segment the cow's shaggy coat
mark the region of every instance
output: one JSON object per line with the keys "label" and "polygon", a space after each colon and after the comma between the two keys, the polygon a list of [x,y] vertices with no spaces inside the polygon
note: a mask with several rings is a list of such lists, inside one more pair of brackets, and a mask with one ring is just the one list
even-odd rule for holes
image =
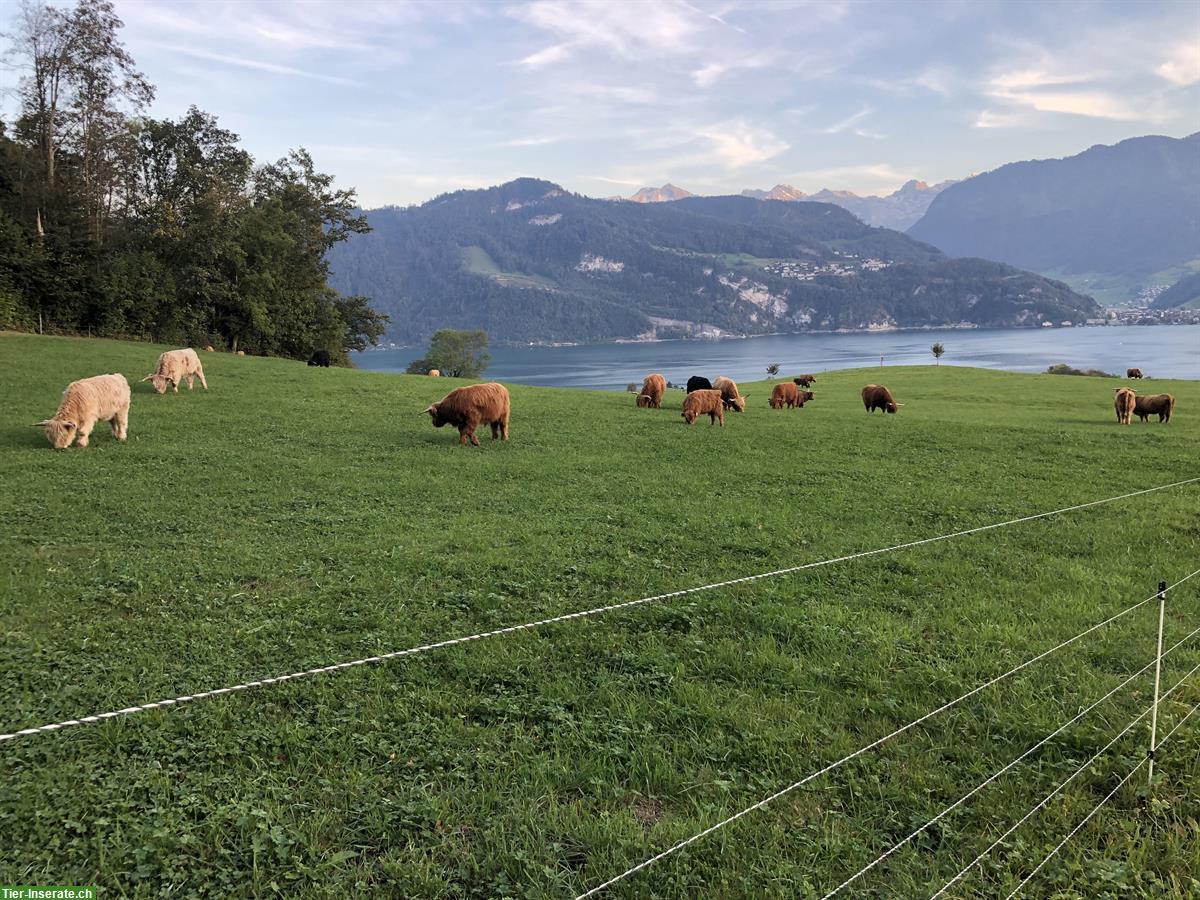
{"label": "cow's shaggy coat", "polygon": [[640,392],[637,397],[636,404],[638,408],[661,408],[661,401],[666,388],[666,382],[663,375],[655,373],[646,376]]}
{"label": "cow's shaggy coat", "polygon": [[813,392],[799,389],[795,383],[786,382],[775,385],[768,405],[775,409],[790,408],[802,408],[806,402],[814,398]]}
{"label": "cow's shaggy coat", "polygon": [[198,356],[194,350],[188,348],[163,352],[158,358],[155,371],[141,380],[151,381],[156,392],[160,394],[164,393],[168,386],[172,386],[176,394],[182,380],[186,377],[189,390],[193,389],[194,381],[197,376],[206,391],[207,387],[202,365]]}
{"label": "cow's shaggy coat", "polygon": [[687,425],[692,425],[698,417],[706,414],[710,415],[710,425],[719,422],[723,428],[725,405],[720,391],[712,389],[694,391],[686,396],[682,409],[682,417]]}
{"label": "cow's shaggy coat", "polygon": [[1125,387],[1115,389],[1114,406],[1118,424],[1126,425],[1130,424],[1136,403],[1136,394],[1133,390]]}
{"label": "cow's shaggy coat", "polygon": [[706,378],[702,376],[691,376],[686,383],[686,392],[689,394],[698,390],[709,390],[713,388],[713,384]]}
{"label": "cow's shaggy coat", "polygon": [[872,414],[877,408],[887,413],[896,413],[899,405],[894,399],[886,387],[874,384],[867,384],[861,392],[865,410]]}
{"label": "cow's shaggy coat", "polygon": [[1143,423],[1147,422],[1151,415],[1158,415],[1160,423],[1170,422],[1175,402],[1175,398],[1170,394],[1136,396],[1133,411]]}
{"label": "cow's shaggy coat", "polygon": [[713,384],[713,389],[720,391],[723,401],[728,409],[739,412],[744,411],[747,398],[741,396],[735,382],[727,377],[720,375]]}
{"label": "cow's shaggy coat", "polygon": [[457,427],[460,433],[460,444],[465,444],[469,438],[476,447],[480,443],[473,432],[482,423],[490,424],[493,439],[501,438],[507,442],[510,407],[510,400],[508,390],[500,383],[486,383],[458,388],[450,392],[440,401],[429,406],[425,411],[431,416],[432,424],[439,428],[448,424]]}
{"label": "cow's shaggy coat", "polygon": [[106,374],[71,382],[63,393],[63,398],[53,418],[37,423],[44,431],[47,438],[56,449],[67,448],[76,439],[80,448],[88,446],[89,436],[97,421],[109,421],[114,435],[120,441],[126,440],[131,392],[127,381],[122,374]]}

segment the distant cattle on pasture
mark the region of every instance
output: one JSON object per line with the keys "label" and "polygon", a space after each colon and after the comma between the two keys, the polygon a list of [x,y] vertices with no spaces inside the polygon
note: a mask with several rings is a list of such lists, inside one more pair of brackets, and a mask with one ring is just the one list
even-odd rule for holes
{"label": "distant cattle on pasture", "polygon": [[439,428],[447,424],[456,426],[460,433],[460,444],[465,444],[468,438],[475,447],[480,443],[474,433],[479,425],[485,423],[491,425],[492,439],[501,438],[507,442],[510,410],[510,394],[503,385],[494,382],[456,388],[439,401],[426,408],[434,426]]}
{"label": "distant cattle on pasture", "polygon": [[308,366],[325,367],[330,367],[331,363],[331,356],[329,351],[324,349],[320,349],[313,352],[307,364]]}
{"label": "distant cattle on pasture", "polygon": [[807,388],[817,380],[817,376],[814,374],[806,374],[793,378],[793,383],[798,386]]}
{"label": "distant cattle on pasture", "polygon": [[1143,379],[1144,377],[1141,368],[1128,368],[1127,371],[1126,377],[1132,379]]}
{"label": "distant cattle on pasture", "polygon": [[193,389],[194,379],[198,377],[204,390],[208,390],[202,365],[197,353],[190,348],[162,352],[158,358],[154,372],[144,377],[142,381],[150,381],[157,393],[162,394],[171,386],[174,392],[178,393],[179,384],[186,378],[189,390]]}

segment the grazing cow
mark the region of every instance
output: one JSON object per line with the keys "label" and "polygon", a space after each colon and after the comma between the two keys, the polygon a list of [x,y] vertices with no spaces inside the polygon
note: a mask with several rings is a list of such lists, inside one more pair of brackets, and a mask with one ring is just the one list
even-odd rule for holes
{"label": "grazing cow", "polygon": [[1132,379],[1143,379],[1144,376],[1140,368],[1128,368],[1126,377]]}
{"label": "grazing cow", "polygon": [[240,357],[244,357],[246,355],[244,350],[238,350],[235,355]]}
{"label": "grazing cow", "polygon": [[802,408],[806,402],[814,399],[814,393],[806,390],[800,390],[795,383],[786,382],[775,385],[769,404],[773,409],[792,408]]}
{"label": "grazing cow", "polygon": [[732,379],[720,375],[713,384],[713,389],[720,391],[724,403],[727,409],[743,413],[748,398],[740,395],[737,385]]}
{"label": "grazing cow", "polygon": [[708,379],[701,376],[691,376],[686,383],[686,392],[689,394],[698,390],[710,390],[714,387]]}
{"label": "grazing cow", "polygon": [[427,373],[429,377],[440,377],[441,375],[440,370],[436,369],[432,369]]}
{"label": "grazing cow", "polygon": [[205,352],[215,352],[213,346],[211,345],[207,345],[203,348]]}
{"label": "grazing cow", "polygon": [[128,415],[131,396],[129,384],[122,374],[107,374],[71,382],[63,393],[63,398],[53,418],[37,423],[35,427],[42,427],[47,438],[55,449],[66,449],[77,437],[79,448],[88,446],[89,436],[97,421],[109,421],[114,435],[120,441],[125,441],[127,435]]}
{"label": "grazing cow", "polygon": [[798,386],[806,388],[808,387],[817,380],[817,376],[814,374],[806,374],[793,378],[793,383]]}
{"label": "grazing cow", "polygon": [[665,378],[660,374],[650,374],[645,377],[641,390],[636,399],[637,408],[661,408],[661,401],[666,388]]}
{"label": "grazing cow", "polygon": [[469,438],[474,447],[480,444],[474,433],[477,426],[482,423],[490,424],[493,439],[500,437],[507,442],[510,407],[510,400],[508,390],[500,383],[486,383],[457,388],[448,393],[441,401],[431,405],[424,411],[431,416],[433,426],[439,428],[447,424],[456,426],[460,433],[460,445],[466,443]]}
{"label": "grazing cow", "polygon": [[307,363],[308,366],[326,367],[330,367],[331,363],[330,351],[324,349],[320,349],[314,351]]}
{"label": "grazing cow", "polygon": [[707,413],[710,417],[710,424],[714,424],[719,421],[723,428],[724,421],[725,404],[720,391],[713,389],[694,391],[686,396],[682,408],[682,417],[687,425],[692,425],[698,417]]}
{"label": "grazing cow", "polygon": [[900,405],[895,401],[890,392],[886,387],[874,384],[868,384],[863,388],[861,393],[866,411],[872,413],[877,409],[890,413],[896,413]]}
{"label": "grazing cow", "polygon": [[1114,406],[1118,424],[1126,425],[1130,424],[1136,401],[1136,393],[1127,387],[1115,388]]}
{"label": "grazing cow", "polygon": [[1150,415],[1157,414],[1161,423],[1170,422],[1175,402],[1173,395],[1167,394],[1140,396],[1135,397],[1134,414],[1138,415],[1142,423],[1146,423]]}
{"label": "grazing cow", "polygon": [[151,381],[156,392],[162,395],[171,385],[177,394],[179,385],[186,377],[189,390],[193,389],[194,379],[198,377],[204,389],[208,390],[201,362],[195,351],[189,348],[163,352],[157,360],[155,372],[143,378],[142,381]]}

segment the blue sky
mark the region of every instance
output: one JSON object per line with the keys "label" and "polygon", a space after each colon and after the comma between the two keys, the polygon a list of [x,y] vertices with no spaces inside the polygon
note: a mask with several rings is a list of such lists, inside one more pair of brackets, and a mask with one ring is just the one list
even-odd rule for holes
{"label": "blue sky", "polygon": [[445,190],[492,185],[522,175],[544,177],[587,195],[608,196],[670,181],[697,192],[715,193],[787,183],[809,192],[825,187],[866,193],[891,191],[913,176],[930,182],[966,176],[1014,160],[1069,155],[1093,145],[1149,133],[1181,136],[1200,129],[1200,2],[706,2],[702,0],[478,2],[315,2],[116,0],[127,47],[159,91],[152,114],[175,117],[194,103],[237,132],[257,159],[273,158],[302,145],[368,206],[419,202]]}

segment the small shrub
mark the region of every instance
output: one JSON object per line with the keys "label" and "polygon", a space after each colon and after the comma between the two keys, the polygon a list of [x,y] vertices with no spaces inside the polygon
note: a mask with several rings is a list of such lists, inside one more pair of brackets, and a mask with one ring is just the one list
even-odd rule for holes
{"label": "small shrub", "polygon": [[1045,373],[1057,375],[1069,375],[1095,377],[1116,378],[1117,375],[1096,369],[1081,370],[1070,366],[1064,363],[1050,365]]}

